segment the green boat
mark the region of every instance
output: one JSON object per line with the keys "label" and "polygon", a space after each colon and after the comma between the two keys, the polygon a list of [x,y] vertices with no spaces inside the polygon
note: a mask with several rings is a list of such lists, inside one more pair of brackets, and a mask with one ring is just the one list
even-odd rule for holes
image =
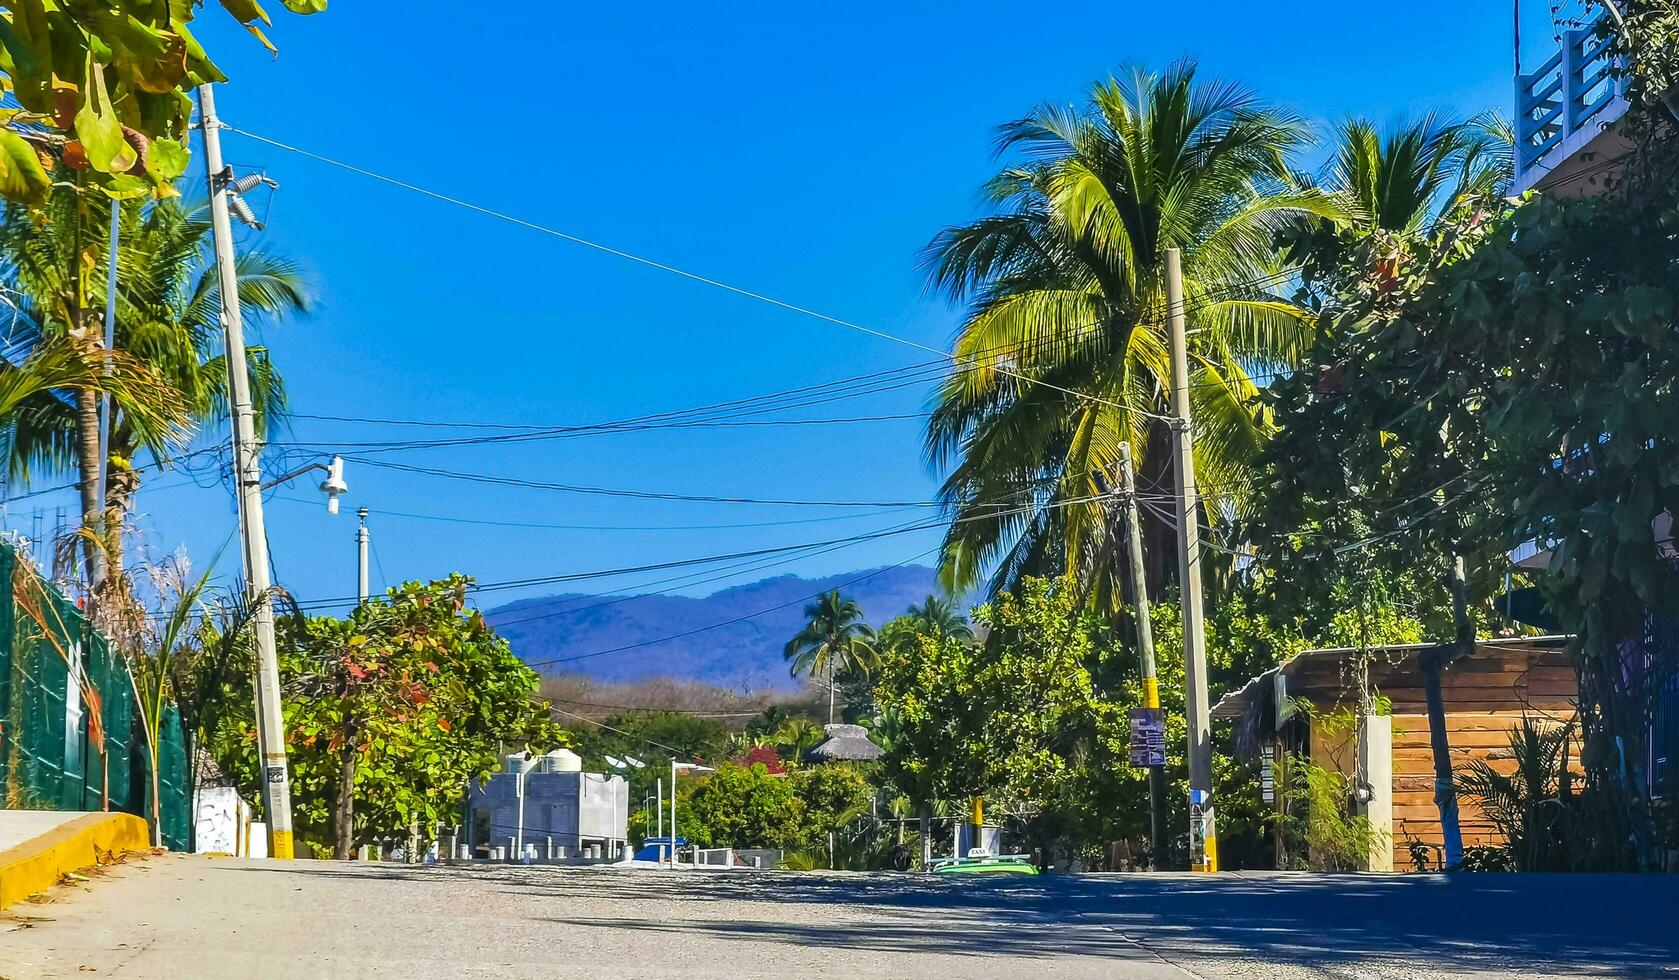
{"label": "green boat", "polygon": [[982,848],[973,848],[966,857],[953,857],[934,860],[929,870],[933,873],[949,875],[958,874],[1009,874],[1038,875],[1040,870],[1030,862],[1030,855],[1023,854],[1009,855],[992,855]]}

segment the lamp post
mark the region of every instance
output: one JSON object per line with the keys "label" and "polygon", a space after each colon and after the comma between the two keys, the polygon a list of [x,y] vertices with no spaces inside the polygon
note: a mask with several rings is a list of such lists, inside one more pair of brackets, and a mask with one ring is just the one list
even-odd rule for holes
{"label": "lamp post", "polygon": [[525,811],[525,781],[527,774],[542,761],[541,755],[521,760],[516,775],[516,784],[517,812],[514,861],[522,863],[524,850],[523,834]]}
{"label": "lamp post", "polygon": [[[621,853],[627,851],[627,823],[629,803],[629,778],[637,770],[645,768],[645,762],[628,755],[621,759],[608,755],[604,757],[610,767],[628,774],[624,777],[626,789],[625,800],[625,823],[622,834],[618,839]],[[618,797],[614,790],[613,797],[613,830],[618,830],[617,818],[618,812]]]}
{"label": "lamp post", "polygon": [[714,768],[701,765],[697,763],[680,763],[672,756],[671,763],[671,780],[672,794],[670,798],[670,827],[671,867],[675,867],[677,863],[676,849],[677,833],[676,802],[677,798],[677,776],[679,772],[707,773],[716,772]]}

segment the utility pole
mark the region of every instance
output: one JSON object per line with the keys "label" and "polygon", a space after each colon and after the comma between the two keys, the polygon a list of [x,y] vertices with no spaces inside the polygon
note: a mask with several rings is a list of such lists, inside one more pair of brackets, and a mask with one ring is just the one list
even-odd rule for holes
{"label": "utility pole", "polygon": [[1217,868],[1215,816],[1212,795],[1211,749],[1199,532],[1199,507],[1194,465],[1184,298],[1179,250],[1171,247],[1165,251],[1167,295],[1173,394],[1173,430],[1177,456],[1175,469],[1180,550],[1179,558],[1185,668],[1190,804],[1190,844],[1192,871],[1215,872]]}
{"label": "utility pole", "polygon": [[287,861],[294,857],[290,789],[276,655],[269,560],[261,492],[260,447],[256,439],[231,228],[228,195],[231,174],[223,164],[212,87],[206,83],[198,88],[200,120],[222,307],[235,482],[247,599],[252,607],[252,624],[257,658],[256,701],[270,857]]}
{"label": "utility pole", "polygon": [[[1130,442],[1120,444],[1120,470],[1131,576],[1135,600],[1135,609],[1145,708],[1159,713],[1161,709],[1139,515],[1137,503],[1134,467]],[[1163,765],[1150,765],[1149,771],[1150,816],[1152,865],[1156,871],[1165,870],[1170,861],[1165,774]]]}
{"label": "utility pole", "polygon": [[358,605],[366,606],[369,596],[369,579],[368,568],[369,546],[369,532],[365,522],[369,511],[366,507],[360,507],[357,512],[358,520],[357,538],[358,560]]}

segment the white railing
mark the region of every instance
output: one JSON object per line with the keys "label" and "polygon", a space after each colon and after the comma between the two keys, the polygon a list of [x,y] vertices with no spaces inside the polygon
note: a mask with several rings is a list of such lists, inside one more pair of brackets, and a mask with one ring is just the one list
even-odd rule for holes
{"label": "white railing", "polygon": [[[1580,133],[1587,133],[1586,139],[1617,119],[1625,109],[1623,81],[1616,74],[1617,61],[1610,55],[1610,40],[1598,32],[1607,15],[1601,14],[1595,23],[1564,33],[1560,50],[1535,71],[1518,75],[1516,96],[1517,176],[1545,162],[1545,157]],[[1561,161],[1551,160],[1546,169]]]}

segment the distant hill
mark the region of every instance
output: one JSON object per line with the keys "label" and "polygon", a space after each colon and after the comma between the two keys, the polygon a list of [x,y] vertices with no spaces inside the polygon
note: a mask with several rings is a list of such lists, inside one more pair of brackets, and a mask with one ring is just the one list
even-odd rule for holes
{"label": "distant hill", "polygon": [[[603,682],[624,682],[656,677],[689,679],[734,689],[797,689],[782,655],[783,646],[803,626],[803,609],[813,595],[837,587],[860,604],[869,622],[877,627],[937,590],[933,569],[908,565],[841,573],[815,580],[786,575],[726,589],[703,597],[656,595],[605,596],[568,594],[522,600],[486,611],[486,618],[510,643],[516,653],[543,673],[581,673]],[[597,653],[603,654],[563,663],[545,662]]]}

